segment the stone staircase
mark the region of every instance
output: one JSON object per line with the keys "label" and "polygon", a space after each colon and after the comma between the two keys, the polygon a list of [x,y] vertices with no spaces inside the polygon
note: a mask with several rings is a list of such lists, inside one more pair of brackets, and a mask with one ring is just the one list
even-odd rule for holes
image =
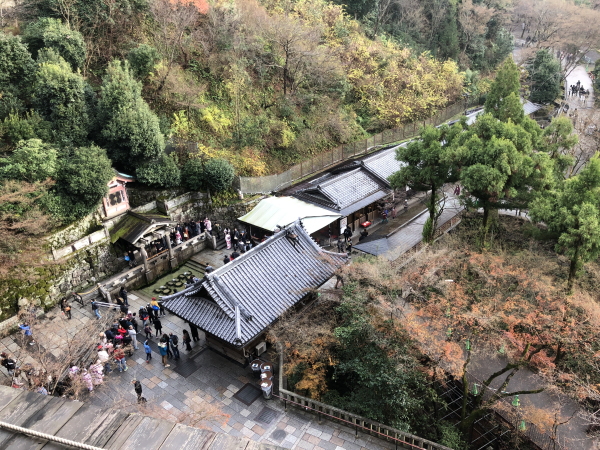
{"label": "stone staircase", "polygon": [[[200,448],[208,450],[283,450],[283,448],[272,444],[258,442],[174,423],[167,420],[146,416],[143,408],[138,409],[130,403],[130,399],[123,400],[120,408],[102,408],[79,401],[73,401],[0,385],[0,444],[1,448],[39,449],[58,450],[68,448],[87,448],[119,450],[140,450],[144,449],[171,450],[190,448]],[[135,397],[132,391],[131,398]]]}
{"label": "stone staircase", "polygon": [[186,265],[192,269],[193,269],[196,277],[201,278],[204,276],[206,268],[209,264],[201,259],[201,255],[195,255],[185,263]]}
{"label": "stone staircase", "polygon": [[221,238],[216,240],[216,249],[219,250],[226,248],[226,243],[224,234],[221,234]]}

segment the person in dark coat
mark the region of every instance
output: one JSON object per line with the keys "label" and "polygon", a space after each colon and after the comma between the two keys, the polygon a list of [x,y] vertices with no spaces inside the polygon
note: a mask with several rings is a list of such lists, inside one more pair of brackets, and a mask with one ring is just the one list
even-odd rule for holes
{"label": "person in dark coat", "polygon": [[343,233],[343,234],[346,239],[347,240],[351,238],[352,236],[352,231],[350,227],[350,226],[347,225]]}
{"label": "person in dark coat", "polygon": [[188,351],[188,352],[192,350],[190,343],[191,343],[191,339],[189,334],[187,330],[183,330],[182,335],[183,335],[182,338],[183,342],[186,347],[186,351]]}
{"label": "person in dark coat", "polygon": [[228,255],[224,255],[223,259],[223,263],[224,265],[230,262],[230,257]]}
{"label": "person in dark coat", "polygon": [[365,239],[368,235],[369,234],[367,230],[365,229],[363,229],[360,233],[359,242]]}
{"label": "person in dark coat", "polygon": [[154,315],[154,311],[150,305],[151,304],[147,304],[146,308],[146,312],[148,317],[148,319],[151,323],[153,321],[155,317]]}
{"label": "person in dark coat", "polygon": [[125,305],[129,306],[127,296],[128,294],[124,286],[121,286],[119,293],[119,295],[123,300],[125,304]]}
{"label": "person in dark coat", "polygon": [[153,320],[153,324],[155,328],[156,333],[156,337],[158,337],[161,333],[162,335],[162,325],[159,318],[157,317]]}
{"label": "person in dark coat", "polygon": [[200,340],[197,327],[194,324],[190,323],[189,323],[191,334],[192,337],[194,342],[196,342]]}
{"label": "person in dark coat", "polygon": [[169,333],[170,343],[172,352],[175,359],[179,359],[180,358],[180,354],[178,348],[178,337],[172,333]]}
{"label": "person in dark coat", "polygon": [[132,381],[133,386],[134,384],[134,389],[137,395],[137,397],[138,403],[142,403],[147,401],[146,400],[142,395],[142,386],[140,382],[134,378]]}

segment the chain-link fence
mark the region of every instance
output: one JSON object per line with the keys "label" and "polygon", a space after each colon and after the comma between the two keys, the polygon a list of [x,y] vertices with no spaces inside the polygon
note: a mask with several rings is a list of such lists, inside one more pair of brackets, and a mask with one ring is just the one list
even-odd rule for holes
{"label": "chain-link fence", "polygon": [[239,188],[243,194],[270,193],[288,187],[294,182],[307,176],[339,163],[368,153],[382,146],[417,136],[421,128],[427,125],[437,126],[447,121],[451,118],[463,112],[468,108],[477,104],[478,98],[470,101],[458,103],[449,106],[440,111],[432,117],[428,119],[407,124],[397,128],[389,129],[363,140],[339,146],[296,165],[282,173],[261,177],[239,177]]}

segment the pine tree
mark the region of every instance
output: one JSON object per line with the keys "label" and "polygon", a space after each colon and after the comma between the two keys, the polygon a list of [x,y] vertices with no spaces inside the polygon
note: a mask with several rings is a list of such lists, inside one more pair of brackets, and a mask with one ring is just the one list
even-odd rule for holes
{"label": "pine tree", "polygon": [[580,173],[559,184],[554,190],[542,192],[530,207],[530,214],[533,220],[543,222],[548,226],[548,230],[557,234],[558,238],[556,250],[564,252],[570,258],[570,265],[568,279],[568,290],[571,291],[578,271],[584,263],[597,258],[600,254],[600,160],[597,154]]}
{"label": "pine tree", "polygon": [[485,112],[493,115],[494,117],[499,118],[504,105],[511,93],[514,93],[517,99],[519,98],[520,82],[520,75],[519,70],[511,57],[508,57],[500,68],[488,94],[485,103]]}
{"label": "pine tree", "polygon": [[530,101],[538,103],[549,103],[555,100],[559,95],[561,88],[561,71],[560,62],[554,58],[546,48],[537,52],[535,58],[529,68],[531,84],[531,90]]}
{"label": "pine tree", "polygon": [[439,191],[445,183],[451,180],[456,172],[451,170],[452,166],[445,156],[446,147],[452,142],[455,135],[461,131],[461,127],[457,125],[452,128],[445,125],[438,128],[429,125],[421,131],[420,138],[411,142],[405,147],[398,147],[396,159],[406,164],[389,178],[393,188],[402,189],[407,186],[416,191],[426,192],[430,191],[431,193],[427,201],[427,206],[429,213],[429,218],[423,229],[423,237],[425,242],[432,242],[434,235],[438,218],[441,213],[438,203],[440,196]]}

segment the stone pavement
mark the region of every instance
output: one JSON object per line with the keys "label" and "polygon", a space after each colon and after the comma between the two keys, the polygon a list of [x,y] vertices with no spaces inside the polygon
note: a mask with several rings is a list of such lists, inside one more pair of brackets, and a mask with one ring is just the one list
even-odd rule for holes
{"label": "stone pavement", "polygon": [[[245,437],[258,442],[275,444],[290,449],[323,450],[374,450],[394,448],[392,444],[361,433],[356,437],[353,429],[328,421],[319,424],[316,416],[296,409],[286,409],[278,399],[264,400],[250,369],[231,361],[205,346],[202,340],[193,344],[192,352],[188,354],[180,343],[181,361],[170,360],[171,368],[162,367],[159,353],[153,352],[152,362],[147,365],[142,345],[127,361],[128,370],[122,373],[116,370],[105,377],[105,382],[84,399],[97,406],[119,408],[128,412],[139,410],[143,414],[178,422],[238,437]],[[68,321],[56,307],[33,327],[37,342],[59,358],[65,355],[64,341],[84,332],[93,343],[95,334],[91,330],[103,324],[108,312],[102,309],[103,321],[93,318],[91,308],[73,304],[73,319]],[[23,351],[20,333],[0,340],[0,351],[8,351],[20,357],[22,361],[33,362],[36,346],[27,346]],[[185,325],[184,321],[168,313],[162,320],[163,332],[174,332],[181,339],[181,331]],[[135,377],[143,384],[143,395],[148,401],[145,407],[138,408],[135,401],[136,397],[131,383]],[[137,291],[129,294],[130,309],[134,313],[149,300]],[[151,346],[155,349],[158,338],[153,337]],[[245,393],[251,394],[239,400],[238,396]],[[5,370],[0,368],[2,374],[8,382]]]}

